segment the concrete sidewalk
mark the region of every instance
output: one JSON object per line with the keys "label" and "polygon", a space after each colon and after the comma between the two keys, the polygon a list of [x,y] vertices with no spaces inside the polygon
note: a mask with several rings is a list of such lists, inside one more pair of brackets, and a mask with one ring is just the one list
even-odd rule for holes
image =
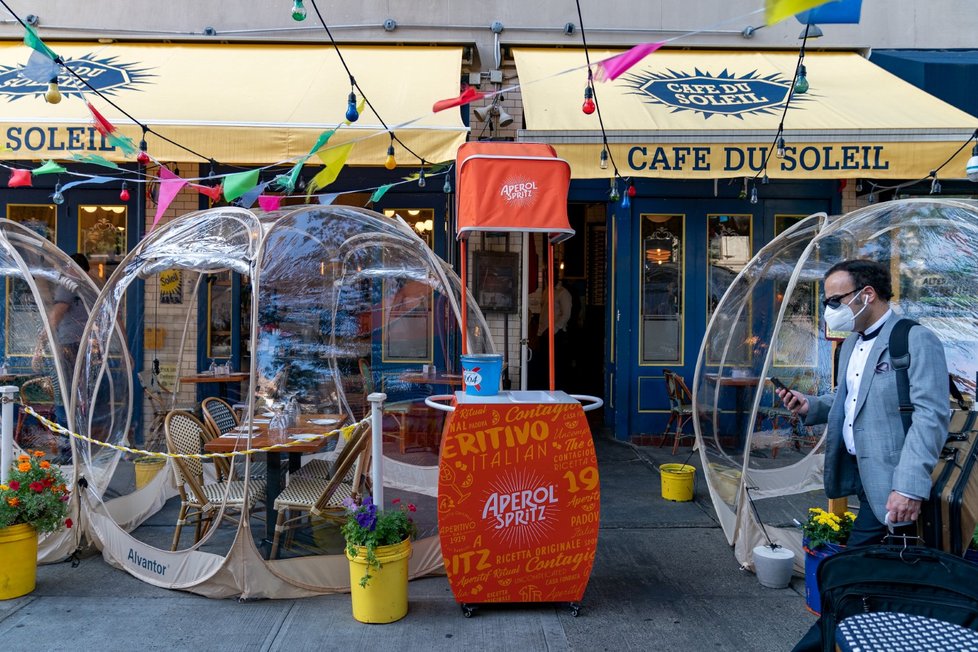
{"label": "concrete sidewalk", "polygon": [[658,463],[684,461],[684,452],[672,457],[668,449],[639,448],[597,436],[596,441],[601,477],[602,507],[598,554],[579,618],[572,617],[566,605],[481,606],[472,618],[463,618],[444,576],[411,582],[409,615],[390,625],[363,625],[353,619],[348,594],[303,599],[245,602],[212,599],[153,587],[105,564],[99,555],[84,559],[76,569],[65,563],[39,567],[37,591],[26,597],[0,603],[0,637],[6,650],[39,652],[45,650],[346,650],[509,650],[747,650],[770,651],[789,650],[815,620],[804,608],[804,581],[796,578],[787,590],[761,588],[753,574],[741,571],[716,521],[702,480],[693,503],[674,503],[661,499]]}

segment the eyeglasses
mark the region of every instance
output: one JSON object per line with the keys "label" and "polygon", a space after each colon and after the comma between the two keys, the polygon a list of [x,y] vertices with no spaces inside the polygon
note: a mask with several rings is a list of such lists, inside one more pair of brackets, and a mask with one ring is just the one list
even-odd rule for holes
{"label": "eyeglasses", "polygon": [[861,290],[863,288],[857,288],[848,292],[823,299],[822,302],[824,307],[829,308],[839,308],[842,304],[841,300],[847,296],[855,293]]}

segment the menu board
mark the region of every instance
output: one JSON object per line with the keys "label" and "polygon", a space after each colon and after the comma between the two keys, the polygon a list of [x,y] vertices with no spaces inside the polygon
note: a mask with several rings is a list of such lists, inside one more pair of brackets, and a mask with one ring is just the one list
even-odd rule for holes
{"label": "menu board", "polygon": [[593,443],[583,409],[579,403],[547,404],[461,403],[447,419],[440,457],[438,502],[439,534],[448,578],[456,600],[461,603],[526,602],[574,602],[582,599],[595,558],[599,526],[600,500],[598,471]]}

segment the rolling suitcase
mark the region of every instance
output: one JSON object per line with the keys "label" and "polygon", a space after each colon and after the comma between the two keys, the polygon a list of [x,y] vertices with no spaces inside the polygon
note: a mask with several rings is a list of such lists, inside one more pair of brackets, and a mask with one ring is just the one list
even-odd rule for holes
{"label": "rolling suitcase", "polygon": [[978,521],[978,449],[977,412],[956,410],[952,414],[949,426],[949,436],[932,473],[932,484],[931,495],[923,502],[918,520],[918,533],[926,545],[957,555],[963,555],[971,541]]}
{"label": "rolling suitcase", "polygon": [[844,618],[858,613],[889,611],[925,616],[978,630],[978,566],[959,557],[934,549],[915,546],[878,545],[852,548],[830,556],[821,563],[817,572],[817,580],[821,595],[821,615],[820,624],[824,649],[828,652],[835,650],[834,639],[836,625]]}

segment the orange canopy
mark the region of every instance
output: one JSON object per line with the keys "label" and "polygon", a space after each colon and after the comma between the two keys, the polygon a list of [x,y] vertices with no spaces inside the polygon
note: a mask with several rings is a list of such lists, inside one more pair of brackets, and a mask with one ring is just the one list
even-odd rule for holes
{"label": "orange canopy", "polygon": [[458,239],[464,239],[471,231],[512,231],[549,233],[552,242],[558,242],[575,235],[567,217],[567,202],[570,179],[570,165],[557,157],[554,148],[546,144],[501,142],[467,142],[459,147],[456,160],[456,180],[458,203]]}

